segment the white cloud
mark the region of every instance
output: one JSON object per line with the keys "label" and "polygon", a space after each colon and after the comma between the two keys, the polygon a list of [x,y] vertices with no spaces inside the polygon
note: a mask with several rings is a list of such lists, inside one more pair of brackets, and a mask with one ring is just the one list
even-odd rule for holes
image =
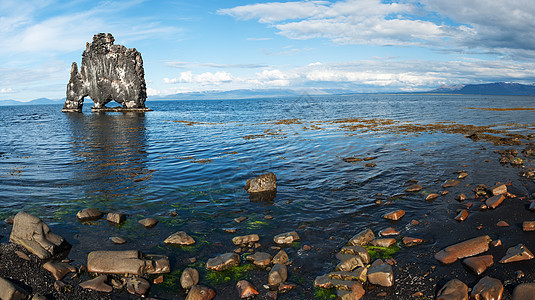
{"label": "white cloud", "polygon": [[12,93],[14,92],[12,88],[1,88],[0,90],[0,94],[8,93]]}
{"label": "white cloud", "polygon": [[153,96],[160,95],[161,93],[161,91],[148,87],[147,90],[147,96]]}
{"label": "white cloud", "polygon": [[226,72],[217,72],[213,73],[211,72],[207,72],[195,75],[190,71],[181,72],[179,78],[174,78],[170,79],[168,78],[164,78],[163,82],[168,84],[183,83],[190,83],[204,85],[219,85],[233,81],[233,77],[230,73]]}

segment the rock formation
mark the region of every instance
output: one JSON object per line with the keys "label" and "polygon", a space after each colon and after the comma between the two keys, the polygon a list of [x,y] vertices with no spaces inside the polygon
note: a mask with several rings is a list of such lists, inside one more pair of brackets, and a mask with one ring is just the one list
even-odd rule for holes
{"label": "rock formation", "polygon": [[63,112],[81,112],[83,104],[84,97],[89,96],[94,102],[93,110],[109,110],[104,106],[111,101],[115,101],[122,105],[122,110],[145,111],[146,91],[146,85],[144,77],[143,61],[141,55],[135,48],[129,49],[121,45],[114,45],[114,37],[110,34],[99,33],[93,37],[93,43],[86,43],[86,49],[82,55],[82,64],[79,72],[76,62],[72,63],[70,79],[68,84]]}

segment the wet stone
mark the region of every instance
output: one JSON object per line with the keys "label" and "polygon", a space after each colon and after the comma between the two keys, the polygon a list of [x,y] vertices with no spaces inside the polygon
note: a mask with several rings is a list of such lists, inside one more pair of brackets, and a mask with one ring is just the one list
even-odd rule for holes
{"label": "wet stone", "polygon": [[234,220],[236,223],[240,223],[248,219],[248,217],[242,216],[240,217],[234,219]]}
{"label": "wet stone", "polygon": [[418,192],[422,190],[424,188],[421,185],[417,184],[413,184],[409,186],[408,186],[405,191],[408,192]]}
{"label": "wet stone", "polygon": [[502,282],[499,280],[485,275],[473,288],[471,294],[471,298],[474,299],[497,300],[501,300],[504,289]]}
{"label": "wet stone", "polygon": [[23,289],[14,283],[8,280],[1,277],[0,278],[0,299],[19,300],[23,300],[27,299],[28,295],[28,292],[27,292]]}
{"label": "wet stone", "polygon": [[394,279],[392,267],[390,265],[386,264],[380,259],[378,259],[368,268],[367,275],[368,282],[372,284],[388,287],[394,285]]}
{"label": "wet stone", "polygon": [[358,267],[364,267],[364,264],[360,256],[355,256],[348,254],[344,254],[348,256],[344,257],[339,257],[344,259],[336,266],[335,270],[338,271],[351,271],[357,268]]}
{"label": "wet stone", "polygon": [[255,178],[247,179],[244,189],[248,191],[246,192],[253,193],[275,191],[277,188],[277,181],[275,173],[269,172],[271,173],[263,174]]}
{"label": "wet stone", "polygon": [[506,222],[502,220],[502,221],[497,222],[496,226],[497,225],[499,227],[509,227],[510,225]]}
{"label": "wet stone", "polygon": [[287,269],[285,265],[281,264],[275,264],[269,273],[268,277],[268,281],[269,285],[277,285],[286,281],[287,277]]}
{"label": "wet stone", "polygon": [[379,232],[379,235],[382,236],[396,236],[400,234],[400,232],[395,230],[394,228],[390,227]]}
{"label": "wet stone", "polygon": [[402,240],[403,245],[407,246],[407,247],[419,245],[419,244],[423,243],[423,240],[418,238],[408,237],[404,237]]}
{"label": "wet stone", "polygon": [[444,182],[442,186],[443,188],[454,187],[460,183],[460,181],[459,180],[451,179],[450,179],[445,182]]}
{"label": "wet stone", "polygon": [[535,283],[522,283],[515,287],[514,291],[513,292],[513,296],[512,300],[535,300]]}
{"label": "wet stone", "polygon": [[232,240],[235,245],[243,245],[248,244],[252,242],[257,242],[259,241],[259,237],[258,234],[249,234],[251,235],[240,236],[234,237]]}
{"label": "wet stone", "polygon": [[317,276],[314,281],[314,285],[315,287],[324,288],[332,288],[333,285],[332,284],[328,274],[324,274],[326,275]]}
{"label": "wet stone", "polygon": [[228,269],[232,267],[237,266],[240,264],[240,257],[235,253],[226,253],[213,258],[207,260],[206,267],[209,269],[220,271]]}
{"label": "wet stone", "polygon": [[499,194],[491,197],[487,199],[485,203],[488,207],[493,209],[500,205],[505,199],[505,197],[503,194]]}
{"label": "wet stone", "polygon": [[185,289],[189,289],[195,285],[197,285],[199,281],[199,273],[196,269],[192,268],[186,268],[182,273],[180,279],[180,283],[182,288]]}
{"label": "wet stone", "polygon": [[506,255],[498,262],[502,263],[507,263],[533,259],[533,255],[523,244],[519,244],[515,246],[510,248],[506,251]]}
{"label": "wet stone", "polygon": [[396,221],[400,219],[405,215],[405,211],[401,209],[398,210],[384,215],[383,214],[383,218]]}
{"label": "wet stone", "polygon": [[329,273],[328,276],[330,279],[347,280],[359,280],[363,282],[366,282],[367,278],[367,268],[365,267],[359,267],[354,270],[350,272],[344,271],[337,271]]}
{"label": "wet stone", "polygon": [[535,211],[535,201],[533,201],[530,203],[529,210],[531,211]]}
{"label": "wet stone", "polygon": [[494,264],[493,256],[491,255],[482,255],[484,256],[479,256],[467,258],[462,261],[463,264],[472,272],[477,275],[481,275],[483,273],[490,267]]}
{"label": "wet stone", "polygon": [[140,220],[137,222],[147,228],[152,228],[158,224],[158,220],[157,220],[154,218],[147,218]]}
{"label": "wet stone", "polygon": [[150,283],[146,280],[144,278],[138,277],[132,277],[127,279],[126,284],[127,290],[130,294],[139,295],[145,295],[148,291],[150,287]]}
{"label": "wet stone", "polygon": [[507,193],[507,186],[504,184],[499,184],[490,188],[490,191],[493,196],[494,196]]}
{"label": "wet stone", "polygon": [[427,194],[425,198],[426,201],[431,201],[436,199],[437,197],[438,199],[439,194],[433,193],[429,193],[431,194]]}
{"label": "wet stone", "polygon": [[274,238],[274,242],[277,244],[290,244],[294,242],[295,241],[299,240],[299,235],[296,233],[298,232],[292,231],[294,232],[290,232],[277,235]]}
{"label": "wet stone", "polygon": [[458,176],[458,179],[462,179],[466,178],[469,174],[465,172],[461,172]]}
{"label": "wet stone", "polygon": [[369,242],[375,238],[374,234],[371,229],[367,228],[365,229],[354,236],[349,240],[348,244],[353,246],[360,245],[360,246],[365,245]]}
{"label": "wet stone", "polygon": [[42,266],[45,270],[49,271],[54,277],[57,280],[62,280],[65,276],[66,275],[71,272],[75,273],[77,270],[75,267],[70,265],[66,263],[53,262],[49,261]]}
{"label": "wet stone", "polygon": [[124,214],[120,213],[108,213],[107,216],[106,220],[109,222],[116,224],[119,224],[125,221],[126,220],[126,216]]}
{"label": "wet stone", "polygon": [[464,209],[459,212],[459,213],[455,218],[455,220],[461,222],[465,220],[467,219],[465,218],[467,218],[469,214],[467,210],[465,209]]}
{"label": "wet stone", "polygon": [[204,286],[198,285],[194,285],[191,289],[187,295],[186,300],[210,300],[216,297],[216,292],[212,289]]}
{"label": "wet stone", "polygon": [[104,292],[110,292],[113,290],[112,286],[106,284],[107,279],[107,275],[102,275],[92,279],[81,283],[78,285],[84,289],[90,289],[95,291]]}
{"label": "wet stone", "polygon": [[238,228],[234,228],[236,227],[232,228],[223,228],[222,230],[226,232],[227,233],[234,233],[238,231]]}
{"label": "wet stone", "polygon": [[490,237],[486,235],[464,241],[447,247],[435,254],[435,258],[442,263],[446,264],[450,264],[458,260],[458,259],[476,255],[484,252],[488,250],[489,248]]}
{"label": "wet stone", "polygon": [[345,254],[350,254],[358,256],[362,259],[363,263],[368,264],[370,261],[370,257],[369,253],[367,249],[361,246],[357,245],[353,246],[346,246],[341,249],[340,253]]}
{"label": "wet stone", "polygon": [[17,256],[27,261],[30,261],[30,257],[25,253],[21,251],[18,251],[18,250],[14,252]]}
{"label": "wet stone", "polygon": [[87,208],[80,210],[77,214],[77,219],[80,221],[91,221],[100,219],[103,215],[103,213],[97,209],[93,208]]}
{"label": "wet stone", "polygon": [[271,261],[272,258],[270,254],[265,252],[257,252],[253,254],[248,256],[247,255],[247,260],[248,260],[252,261],[255,265],[263,267],[270,265]]}
{"label": "wet stone", "polygon": [[438,292],[436,300],[468,300],[468,286],[458,279],[454,279],[447,282]]}
{"label": "wet stone", "polygon": [[128,274],[139,275],[168,273],[170,270],[170,266],[168,258],[166,256],[146,255],[136,250],[128,250],[124,251],[93,251],[88,254],[87,263],[87,268],[89,272],[110,274]]}
{"label": "wet stone", "polygon": [[246,280],[241,280],[237,282],[236,286],[241,299],[252,297],[259,294],[258,290],[248,281]]}
{"label": "wet stone", "polygon": [[535,231],[535,221],[524,221],[523,224],[523,231]]}
{"label": "wet stone", "polygon": [[394,238],[383,238],[379,239],[375,239],[370,242],[370,245],[374,246],[383,247],[389,247],[396,243],[396,239]]}
{"label": "wet stone", "polygon": [[273,257],[272,262],[274,264],[286,264],[289,260],[289,258],[287,254],[284,250],[281,250]]}
{"label": "wet stone", "polygon": [[110,240],[114,243],[119,245],[124,244],[127,242],[124,238],[120,237],[110,237]]}
{"label": "wet stone", "polygon": [[461,195],[458,195],[455,197],[455,201],[456,200],[460,202],[464,201],[465,199],[466,201],[466,197],[465,194],[459,194]]}
{"label": "wet stone", "polygon": [[195,244],[195,240],[185,232],[183,231],[179,231],[175,233],[174,233],[165,239],[164,242],[166,244],[176,245],[187,246]]}

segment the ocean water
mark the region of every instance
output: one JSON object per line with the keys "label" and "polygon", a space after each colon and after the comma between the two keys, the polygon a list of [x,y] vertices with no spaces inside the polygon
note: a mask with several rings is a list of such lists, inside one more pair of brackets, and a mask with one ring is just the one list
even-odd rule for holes
{"label": "ocean water", "polygon": [[[462,133],[453,133],[431,127],[427,130],[407,130],[408,126],[452,124],[473,125],[514,134],[533,134],[535,110],[486,110],[469,108],[518,108],[533,107],[534,97],[447,95],[364,95],[311,97],[306,94],[300,97],[272,99],[192,101],[149,101],[145,104],[154,111],[145,113],[91,113],[87,104],[83,113],[61,113],[61,105],[19,106],[0,107],[0,217],[5,218],[23,210],[39,216],[73,245],[70,257],[82,264],[88,251],[108,249],[138,249],[150,253],[167,254],[171,259],[175,271],[184,267],[183,259],[196,256],[200,264],[215,255],[234,250],[232,236],[259,233],[263,250],[268,251],[274,235],[297,230],[302,240],[286,250],[300,269],[290,272],[290,280],[308,282],[335,265],[335,259],[327,258],[356,233],[366,227],[381,229],[390,224],[380,216],[394,209],[402,208],[416,218],[447,204],[422,201],[426,192],[437,192],[442,182],[460,168],[479,175],[478,180],[496,181],[499,176],[490,173],[498,159],[492,150],[505,148],[484,141],[474,142]],[[275,199],[251,199],[243,188],[246,179],[268,172],[277,174],[278,188]],[[118,211],[127,214],[127,221],[118,227],[103,221],[81,223],[76,220],[76,212],[87,207],[95,207],[105,212]],[[179,230],[186,231],[198,241],[195,247],[174,247],[163,244],[165,237]],[[404,195],[405,183],[414,178],[426,188],[423,193]],[[149,231],[136,222],[146,217],[155,217],[161,222]],[[182,292],[177,289],[153,288],[153,294],[163,296]],[[122,236],[129,241],[118,247],[106,239],[110,236]],[[345,157],[377,157],[369,161],[347,163]],[[10,226],[1,224],[2,243],[8,240]],[[388,196],[395,202],[387,206],[376,205],[376,200],[388,200]],[[302,245],[311,245],[315,251],[302,252]],[[225,233],[222,228],[238,228],[235,234]],[[206,283],[221,289],[229,288],[226,284]],[[234,219],[243,216],[249,218],[237,224]],[[502,173],[505,178],[518,170]],[[476,162],[493,161],[485,166]]]}

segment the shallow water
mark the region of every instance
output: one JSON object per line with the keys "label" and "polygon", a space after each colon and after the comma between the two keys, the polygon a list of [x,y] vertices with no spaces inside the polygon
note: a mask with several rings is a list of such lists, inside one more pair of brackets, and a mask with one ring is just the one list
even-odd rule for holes
{"label": "shallow water", "polygon": [[[151,253],[162,253],[170,256],[175,269],[184,268],[184,258],[195,256],[201,262],[217,254],[234,250],[232,236],[259,233],[264,250],[273,245],[272,237],[279,233],[297,230],[303,240],[287,250],[302,268],[290,273],[290,278],[309,282],[323,270],[329,269],[320,257],[336,252],[351,236],[367,226],[379,230],[390,225],[380,216],[399,207],[410,212],[415,219],[446,204],[424,202],[422,193],[396,197],[392,206],[376,206],[377,193],[382,193],[384,198],[403,193],[406,180],[417,179],[424,186],[432,186],[449,178],[467,162],[498,159],[490,150],[503,148],[484,142],[474,142],[463,135],[440,132],[397,132],[396,127],[405,124],[451,122],[467,125],[488,126],[522,134],[533,133],[534,110],[496,111],[466,109],[466,107],[497,108],[532,107],[535,97],[411,95],[367,95],[312,97],[305,95],[296,98],[237,100],[146,102],[147,106],[155,111],[144,113],[91,113],[87,106],[82,114],[64,114],[58,105],[0,107],[0,217],[5,218],[21,210],[36,214],[74,245],[70,257],[83,262],[88,251],[106,249],[138,249]],[[271,201],[252,201],[243,188],[247,178],[274,171],[278,179],[277,196]],[[88,207],[95,207],[105,211],[121,211],[129,216],[124,225],[114,226],[102,221],[83,224],[76,221],[76,211]],[[165,237],[179,230],[186,231],[198,241],[197,246],[181,248],[163,245]],[[366,162],[347,163],[341,159],[349,156],[374,157],[375,167],[365,167]],[[144,217],[156,217],[161,223],[148,231],[136,222]],[[125,237],[129,243],[120,246],[114,245],[106,239],[114,235]],[[304,243],[318,248],[313,254],[299,250]],[[10,227],[1,224],[2,242],[6,242]],[[222,232],[224,227],[235,227],[240,230],[234,235]],[[249,219],[239,224],[232,219],[246,215]],[[489,173],[485,181],[496,182],[495,175]],[[155,296],[170,293],[154,289]],[[263,219],[268,214],[274,216],[273,220]],[[173,210],[179,216],[170,217]]]}

